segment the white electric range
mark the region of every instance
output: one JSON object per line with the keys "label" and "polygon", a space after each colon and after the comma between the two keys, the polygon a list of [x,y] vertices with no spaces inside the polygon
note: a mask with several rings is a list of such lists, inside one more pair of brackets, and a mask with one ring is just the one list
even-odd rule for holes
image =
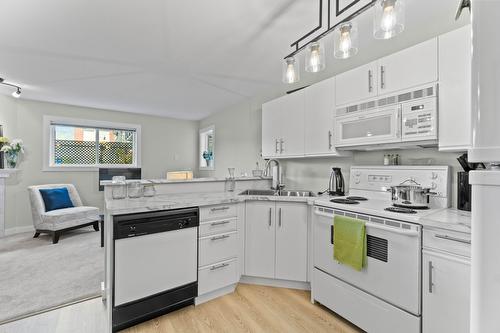
{"label": "white electric range", "polygon": [[[420,332],[421,322],[421,264],[422,228],[418,223],[420,218],[449,207],[450,201],[450,172],[448,166],[421,166],[357,167],[353,166],[350,171],[349,196],[343,197],[320,197],[314,202],[312,298],[326,306],[366,331],[373,332]],[[360,272],[333,260],[333,219],[335,215],[349,216],[365,221],[367,237],[367,265]],[[387,191],[392,185],[397,185],[410,178],[425,187],[431,188],[436,194],[430,198],[430,209],[401,212],[387,211],[392,208],[391,195]]]}

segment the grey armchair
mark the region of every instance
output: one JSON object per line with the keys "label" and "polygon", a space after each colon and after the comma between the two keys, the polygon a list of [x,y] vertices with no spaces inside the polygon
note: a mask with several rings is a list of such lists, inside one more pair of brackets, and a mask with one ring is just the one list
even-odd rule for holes
{"label": "grey armchair", "polygon": [[[34,238],[36,238],[42,233],[52,234],[53,244],[57,243],[62,232],[92,225],[95,231],[99,231],[99,224],[100,218],[99,213],[99,209],[95,207],[84,206],[78,193],[74,185],[70,184],[52,184],[50,185],[40,185],[28,187],[32,212],[33,222],[35,230]],[[44,202],[40,193],[40,189],[60,188],[67,187],[69,195],[74,207],[55,210],[50,211],[46,211]]]}

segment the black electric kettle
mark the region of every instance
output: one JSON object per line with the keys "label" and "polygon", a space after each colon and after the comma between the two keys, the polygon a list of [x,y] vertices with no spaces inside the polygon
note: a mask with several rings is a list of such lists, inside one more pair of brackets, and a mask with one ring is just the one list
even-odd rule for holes
{"label": "black electric kettle", "polygon": [[345,194],[345,185],[343,176],[341,170],[341,168],[335,167],[333,167],[331,173],[329,182],[328,193],[333,196],[344,196]]}

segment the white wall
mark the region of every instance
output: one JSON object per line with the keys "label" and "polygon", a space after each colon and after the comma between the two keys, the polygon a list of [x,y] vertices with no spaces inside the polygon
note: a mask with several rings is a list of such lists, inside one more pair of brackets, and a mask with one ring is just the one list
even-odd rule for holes
{"label": "white wall", "polygon": [[[249,101],[243,104],[208,117],[200,122],[201,127],[215,125],[216,131],[215,154],[216,158],[215,165],[215,171],[205,172],[205,176],[223,177],[227,175],[227,167],[231,166],[236,167],[237,176],[242,172],[251,172],[255,165],[256,160],[263,161],[260,157],[261,151],[261,106],[257,102]],[[287,188],[317,191],[321,191],[327,188],[332,166],[341,167],[348,188],[349,171],[350,165],[382,165],[384,153],[396,153],[400,155],[403,164],[410,164],[409,159],[416,158],[433,158],[436,165],[448,165],[452,167],[452,205],[456,207],[456,191],[457,181],[456,172],[462,170],[456,159],[461,154],[439,152],[435,149],[421,149],[385,151],[355,152],[351,157],[308,158],[280,160],[284,171],[284,179]]]}
{"label": "white wall", "polygon": [[21,171],[7,181],[6,212],[6,231],[12,231],[32,224],[28,195],[26,188],[30,185],[66,182],[75,184],[85,204],[103,208],[103,192],[98,192],[98,172],[42,172],[42,164],[43,144],[42,140],[43,126],[42,120],[44,115],[69,117],[137,124],[142,125],[142,174],[144,178],[164,178],[166,170],[185,169],[196,170],[196,154],[198,123],[193,121],[187,121],[128,113],[71,106],[67,105],[21,100],[16,100],[7,96],[0,96],[0,123],[4,128],[4,135],[10,138],[19,138],[24,140],[27,151],[19,167]]}

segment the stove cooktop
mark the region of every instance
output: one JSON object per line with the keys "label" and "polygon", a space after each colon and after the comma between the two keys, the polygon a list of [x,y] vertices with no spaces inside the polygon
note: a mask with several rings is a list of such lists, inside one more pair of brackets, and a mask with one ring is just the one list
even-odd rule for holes
{"label": "stove cooktop", "polygon": [[400,207],[388,207],[383,210],[395,213],[410,214],[417,214],[417,211],[413,209]]}
{"label": "stove cooktop", "polygon": [[337,198],[335,199],[331,199],[330,202],[337,203],[352,205],[359,204],[359,202],[358,201],[347,198]]}

